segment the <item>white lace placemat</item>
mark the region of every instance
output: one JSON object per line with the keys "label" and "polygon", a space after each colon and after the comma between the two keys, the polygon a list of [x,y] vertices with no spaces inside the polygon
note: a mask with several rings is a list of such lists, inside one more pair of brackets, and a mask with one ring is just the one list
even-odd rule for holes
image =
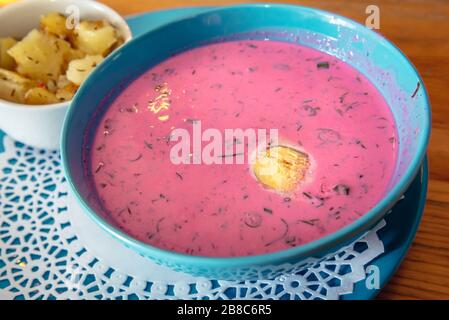
{"label": "white lace placemat", "polygon": [[[344,294],[352,293],[354,284],[366,278],[365,269],[367,264],[384,252],[384,247],[376,232],[385,226],[385,220],[352,244],[322,259],[309,259],[298,266],[295,271],[272,280],[244,281],[226,281],[198,278],[171,270],[143,258],[126,248],[106,234],[87,217],[67,193],[68,188],[63,176],[58,152],[32,149],[4,136],[5,152],[0,154],[0,299],[224,299],[337,299]],[[94,233],[96,241],[91,241]]]}

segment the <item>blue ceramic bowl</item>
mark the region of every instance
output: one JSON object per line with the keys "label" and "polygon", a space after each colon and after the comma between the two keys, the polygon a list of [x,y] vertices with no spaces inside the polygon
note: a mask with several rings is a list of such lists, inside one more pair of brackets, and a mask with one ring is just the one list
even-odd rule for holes
{"label": "blue ceramic bowl", "polygon": [[[319,257],[348,243],[378,222],[400,198],[416,175],[425,155],[430,132],[430,106],[422,80],[411,63],[396,47],[378,34],[351,20],[331,13],[299,6],[256,4],[224,7],[177,21],[140,36],[109,56],[92,74],[76,94],[65,120],[62,136],[62,156],[64,170],[72,191],[89,216],[105,230],[125,245],[142,255],[178,270],[201,276],[223,279],[251,279],[275,276],[281,272],[286,272],[302,263],[309,257]],[[90,132],[90,125],[107,107],[109,102],[122,87],[149,68],[173,54],[212,41],[218,41],[233,38],[267,38],[294,42],[324,51],[345,61],[367,76],[384,96],[392,110],[398,127],[399,151],[398,161],[388,191],[372,210],[348,226],[330,235],[305,245],[274,253],[247,257],[217,258],[194,256],[163,250],[138,241],[117,229],[102,216],[100,207],[85,172],[83,143],[86,132]]]}

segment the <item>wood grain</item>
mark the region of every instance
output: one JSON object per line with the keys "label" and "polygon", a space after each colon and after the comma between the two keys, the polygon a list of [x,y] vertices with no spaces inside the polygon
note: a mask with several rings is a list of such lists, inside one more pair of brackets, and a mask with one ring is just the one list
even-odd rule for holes
{"label": "wood grain", "polygon": [[[422,223],[411,248],[401,267],[377,298],[382,299],[449,299],[449,93],[449,1],[439,0],[417,0],[397,1],[393,0],[361,1],[352,0],[346,1],[317,1],[306,0],[302,1],[281,1],[285,3],[293,3],[332,11],[347,16],[362,23],[366,20],[365,7],[371,3],[379,6],[381,14],[381,33],[393,42],[408,56],[418,69],[423,78],[431,99],[433,116],[433,128],[429,150],[430,174],[428,199]],[[185,6],[218,5],[241,3],[241,1],[225,0],[196,0],[144,1],[100,0],[123,14],[133,14],[146,11]]]}

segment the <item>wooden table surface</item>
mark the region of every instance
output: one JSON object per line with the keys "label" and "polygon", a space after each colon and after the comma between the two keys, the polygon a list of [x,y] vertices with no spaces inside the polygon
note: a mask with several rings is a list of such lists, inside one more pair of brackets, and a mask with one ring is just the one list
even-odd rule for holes
{"label": "wooden table surface", "polygon": [[[346,16],[362,23],[366,20],[365,7],[373,3],[380,8],[380,32],[398,46],[413,62],[423,78],[431,99],[433,118],[433,125],[431,141],[429,149],[430,175],[428,200],[422,222],[413,244],[399,270],[377,298],[384,299],[449,299],[449,93],[449,1],[439,0],[405,0],[401,1],[389,0],[364,1],[348,0],[342,1],[330,0],[326,1],[320,0],[282,1],[270,0],[274,2],[294,3],[327,10]],[[123,15],[133,14],[158,9],[187,6],[210,5],[220,5],[243,2],[232,0],[169,0],[165,1],[155,0],[100,0]],[[11,0],[0,0],[4,3]]]}
{"label": "wooden table surface", "polygon": [[[398,46],[413,62],[423,78],[431,98],[433,117],[433,129],[429,151],[430,175],[428,200],[422,222],[413,244],[401,267],[377,298],[382,299],[449,299],[449,62],[449,1],[437,0],[412,0],[396,1],[392,0],[342,1],[304,0],[300,1],[281,1],[324,9],[346,16],[364,24],[366,16],[365,9],[367,5],[376,4],[380,9],[380,32]],[[124,1],[120,0],[100,0],[124,15],[167,8],[202,5],[219,5],[243,2],[232,0],[171,0],[167,1],[143,0]]]}

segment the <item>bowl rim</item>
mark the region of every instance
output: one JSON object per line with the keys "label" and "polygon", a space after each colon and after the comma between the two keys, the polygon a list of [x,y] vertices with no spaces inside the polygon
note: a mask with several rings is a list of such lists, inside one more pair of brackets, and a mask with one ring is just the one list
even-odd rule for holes
{"label": "bowl rim", "polygon": [[[259,265],[266,265],[281,261],[285,262],[292,258],[310,257],[317,253],[321,253],[341,245],[366,231],[370,226],[379,221],[404,193],[417,174],[425,156],[430,136],[431,111],[429,97],[423,81],[416,68],[403,52],[395,45],[383,36],[367,28],[361,24],[353,20],[337,14],[323,10],[303,6],[283,4],[259,4],[255,3],[225,6],[211,9],[167,24],[145,34],[154,32],[167,25],[212,14],[228,10],[247,8],[276,8],[290,10],[299,10],[313,13],[331,20],[339,19],[339,23],[343,23],[353,29],[357,29],[361,34],[367,34],[383,42],[389,49],[397,51],[412,69],[421,85],[424,106],[427,110],[419,136],[417,151],[406,170],[399,180],[386,195],[381,198],[372,209],[356,220],[342,228],[332,233],[300,246],[269,253],[248,256],[226,257],[217,257],[190,255],[156,247],[138,240],[116,228],[100,215],[95,212],[79,193],[73,181],[67,157],[67,140],[70,123],[74,113],[74,108],[70,108],[66,116],[63,127],[61,141],[61,151],[63,170],[66,176],[70,189],[87,214],[102,228],[129,247],[150,257],[184,265],[194,265],[200,267],[213,267],[217,268],[240,267]],[[144,35],[138,37],[124,47],[111,54],[107,59],[114,59],[115,55],[119,54],[129,46],[145,39]],[[94,77],[90,77],[72,101],[76,104],[82,92],[92,84]]]}
{"label": "bowl rim", "polygon": [[[122,26],[120,28],[124,38],[124,43],[126,43],[133,39],[132,32],[125,18],[113,9],[106,5],[97,1],[87,0],[61,0],[61,6],[65,1],[67,5],[70,3],[75,5],[78,3],[84,4],[93,8],[97,11],[102,11],[106,13],[110,19],[114,17],[119,20]],[[10,108],[12,109],[17,108],[40,109],[49,110],[56,109],[67,108],[74,99],[50,104],[46,104],[32,105],[5,100],[0,98],[0,108]],[[0,16],[3,15],[14,13],[21,10],[25,10],[28,4],[37,4],[44,7],[49,3],[55,3],[55,0],[21,0],[21,1],[12,3],[0,8]],[[114,50],[109,55],[118,50],[120,47]]]}

